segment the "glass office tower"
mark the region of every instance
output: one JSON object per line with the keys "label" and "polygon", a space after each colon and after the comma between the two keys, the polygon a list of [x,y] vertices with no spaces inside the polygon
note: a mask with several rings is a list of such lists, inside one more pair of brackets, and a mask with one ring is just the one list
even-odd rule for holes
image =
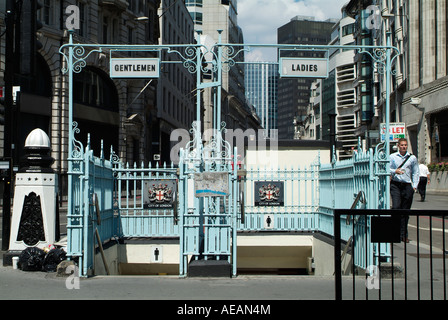
{"label": "glass office tower", "polygon": [[266,135],[272,138],[276,138],[276,132],[271,130],[277,129],[277,93],[279,73],[278,72],[278,65],[270,63],[257,62],[255,63],[246,64],[245,69],[245,78],[246,98],[254,107],[259,118],[260,118],[262,127],[266,130]]}

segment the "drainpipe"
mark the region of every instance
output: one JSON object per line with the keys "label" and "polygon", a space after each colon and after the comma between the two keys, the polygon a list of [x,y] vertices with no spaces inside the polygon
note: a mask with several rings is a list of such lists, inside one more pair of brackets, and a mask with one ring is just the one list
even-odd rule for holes
{"label": "drainpipe", "polygon": [[336,134],[335,125],[336,113],[329,113],[330,121],[330,157],[331,163],[334,161],[336,161]]}

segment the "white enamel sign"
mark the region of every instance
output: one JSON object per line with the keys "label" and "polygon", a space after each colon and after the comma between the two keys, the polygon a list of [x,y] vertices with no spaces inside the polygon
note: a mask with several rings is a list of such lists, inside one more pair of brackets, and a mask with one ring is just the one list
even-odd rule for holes
{"label": "white enamel sign", "polygon": [[160,73],[160,60],[157,58],[110,58],[110,78],[158,78]]}
{"label": "white enamel sign", "polygon": [[323,78],[328,78],[328,59],[318,58],[280,58],[279,65],[279,71],[281,77],[300,77]]}

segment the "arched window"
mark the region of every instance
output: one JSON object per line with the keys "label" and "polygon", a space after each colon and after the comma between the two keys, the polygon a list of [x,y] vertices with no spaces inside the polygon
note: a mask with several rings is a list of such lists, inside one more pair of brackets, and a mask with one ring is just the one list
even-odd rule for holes
{"label": "arched window", "polygon": [[22,88],[21,87],[21,91],[31,94],[47,97],[51,97],[53,93],[52,84],[52,79],[50,70],[44,58],[40,54],[36,54],[36,62],[35,66],[36,66],[35,76],[31,78],[31,81],[24,81],[20,84]]}
{"label": "arched window", "polygon": [[87,134],[90,134],[90,147],[98,157],[103,142],[104,151],[106,158],[110,156],[108,153],[112,145],[114,150],[118,150],[119,118],[118,114],[119,110],[118,99],[118,93],[113,82],[106,73],[94,67],[85,67],[80,73],[74,75],[73,98],[75,103],[73,116],[80,130],[77,139],[86,145],[87,139]]}
{"label": "arched window", "polygon": [[74,102],[77,103],[99,108],[114,112],[119,112],[118,103],[118,93],[113,83],[107,74],[100,70],[92,67],[85,67],[81,73],[74,75]]}

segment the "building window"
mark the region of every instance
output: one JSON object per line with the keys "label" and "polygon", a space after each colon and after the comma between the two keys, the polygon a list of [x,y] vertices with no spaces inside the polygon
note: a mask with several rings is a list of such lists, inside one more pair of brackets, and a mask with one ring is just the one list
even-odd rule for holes
{"label": "building window", "polygon": [[132,12],[136,12],[136,6],[137,8],[136,0],[128,0],[128,9]]}
{"label": "building window", "polygon": [[42,23],[48,25],[50,24],[50,4],[50,0],[44,0],[46,1],[42,2],[42,6],[41,13],[42,11],[41,19]]}
{"label": "building window", "polygon": [[200,12],[190,12],[191,17],[194,23],[200,25],[202,25],[203,19],[203,14]]}
{"label": "building window", "polygon": [[112,22],[112,31],[111,40],[113,43],[117,43],[119,40],[119,23],[117,19],[113,19]]}
{"label": "building window", "polygon": [[[147,33],[148,39],[151,43],[155,41],[155,23],[147,23],[148,32]],[[154,10],[150,9],[149,12],[148,16],[150,19],[150,21],[156,21],[156,15]]]}
{"label": "building window", "polygon": [[74,75],[74,101],[77,103],[109,110],[109,111],[118,112],[118,101],[117,97],[118,95],[114,85],[108,76],[101,71],[93,68],[86,67],[82,72]]}
{"label": "building window", "polygon": [[86,16],[86,8],[85,3],[78,1],[77,0],[77,4],[76,4],[79,9],[79,25],[80,29],[76,31],[79,36],[87,36],[87,34],[86,30],[87,30],[85,14]]}
{"label": "building window", "polygon": [[355,26],[354,22],[353,24],[350,24],[342,27],[342,35],[343,37],[354,33]]}
{"label": "building window", "polygon": [[103,43],[106,44],[108,43],[108,26],[109,22],[107,17],[103,17],[102,33]]}
{"label": "building window", "polygon": [[140,13],[144,13],[145,11],[144,4],[142,0],[139,0],[139,6],[138,10]]}
{"label": "building window", "polygon": [[203,0],[186,0],[185,2],[186,6],[191,6],[202,7],[203,5]]}

